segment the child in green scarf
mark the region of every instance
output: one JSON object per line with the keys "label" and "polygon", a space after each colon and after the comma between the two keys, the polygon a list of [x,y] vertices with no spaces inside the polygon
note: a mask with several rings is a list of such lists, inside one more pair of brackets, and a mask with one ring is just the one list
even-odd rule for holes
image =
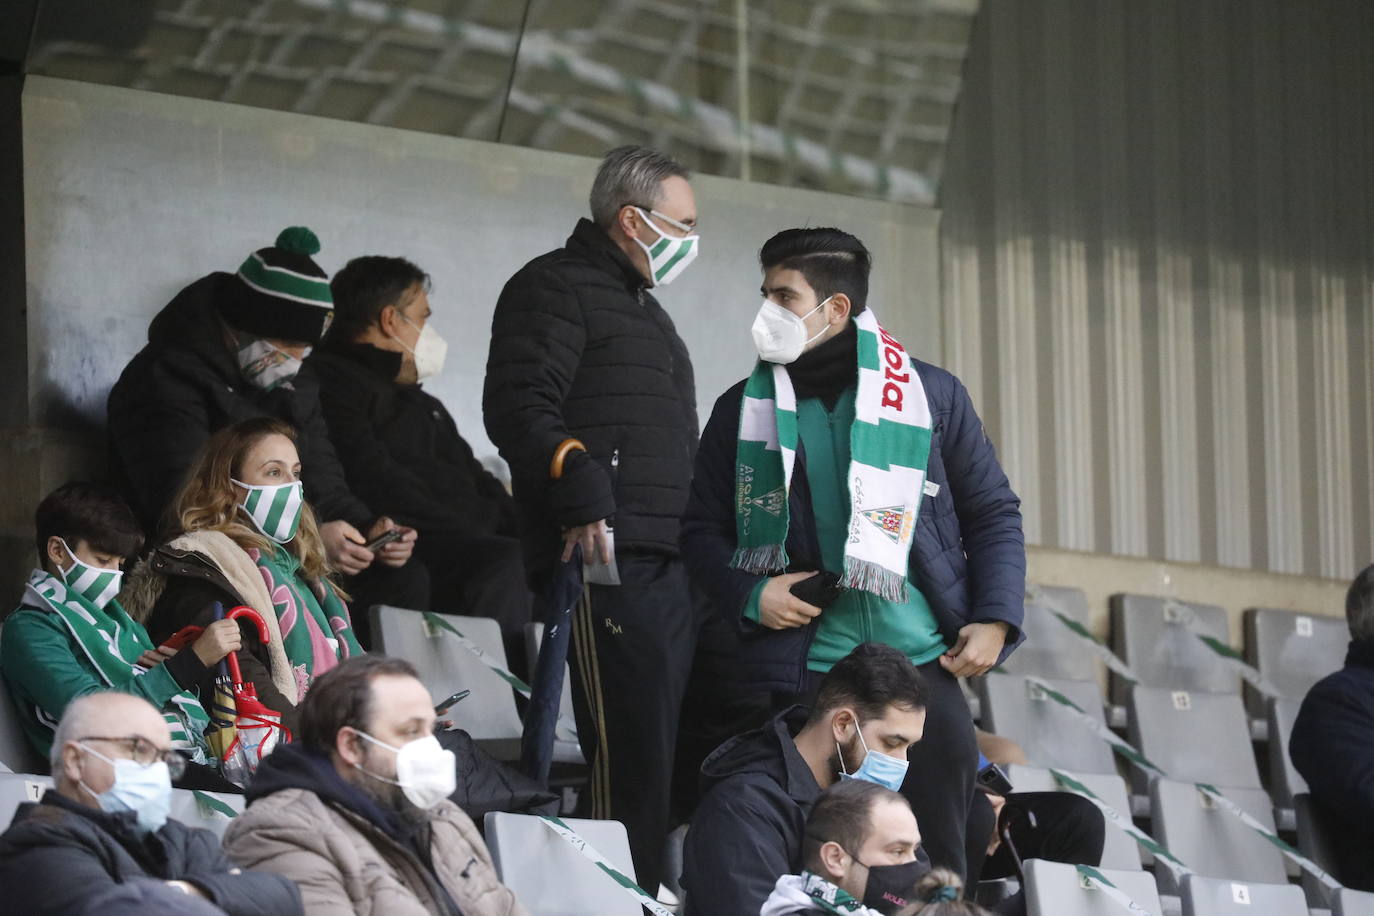
{"label": "child in green scarf", "polygon": [[241,644],[237,625],[230,621],[210,626],[186,649],[155,648],[145,628],[130,617],[116,598],[120,590],[123,560],[138,551],[143,539],[131,509],[111,489],[94,483],[70,482],[41,501],[34,518],[40,567],[31,573],[18,607],[9,614],[0,633],[0,670],[31,745],[45,757],[50,751],[54,728],[69,702],[80,696],[111,689],[140,696],[162,710],[171,728],[174,747],[184,752],[194,764],[180,782],[191,787],[231,790],[216,774],[203,735],[208,719],[195,691],[212,666]]}

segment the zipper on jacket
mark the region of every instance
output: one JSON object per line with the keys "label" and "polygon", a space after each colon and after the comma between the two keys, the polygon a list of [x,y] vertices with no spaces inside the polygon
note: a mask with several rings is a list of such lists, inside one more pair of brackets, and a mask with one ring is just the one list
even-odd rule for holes
{"label": "zipper on jacket", "polygon": [[[612,453],[610,461],[610,475],[613,499],[618,496],[618,472],[620,460],[620,453],[618,447],[614,447]],[[615,518],[613,514],[607,521],[607,528],[614,529]]]}

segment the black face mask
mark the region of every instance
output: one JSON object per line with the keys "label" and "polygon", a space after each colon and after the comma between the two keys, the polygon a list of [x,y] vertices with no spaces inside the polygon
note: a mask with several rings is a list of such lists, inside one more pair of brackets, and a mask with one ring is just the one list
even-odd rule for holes
{"label": "black face mask", "polygon": [[862,904],[883,914],[894,914],[913,900],[915,885],[933,868],[925,851],[922,847],[917,852],[917,857],[914,861],[897,865],[867,866],[868,878]]}

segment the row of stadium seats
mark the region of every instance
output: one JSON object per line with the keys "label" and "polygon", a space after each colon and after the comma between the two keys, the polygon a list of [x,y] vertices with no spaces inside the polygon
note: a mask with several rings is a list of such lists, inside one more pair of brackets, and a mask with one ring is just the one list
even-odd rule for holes
{"label": "row of stadium seats", "polygon": [[[1324,833],[1304,795],[1307,788],[1288,760],[1288,739],[1303,696],[1314,682],[1342,666],[1349,635],[1342,619],[1266,609],[1249,610],[1244,614],[1245,658],[1274,695],[1266,696],[1242,681],[1238,668],[1202,639],[1208,636],[1223,648],[1230,643],[1226,614],[1222,608],[1142,595],[1116,595],[1110,600],[1111,648],[1120,664],[1104,665],[1103,650],[1088,643],[1089,608],[1081,590],[1036,586],[1028,589],[1025,626],[1029,640],[1000,668],[972,684],[982,727],[1021,744],[1034,768],[1012,767],[1012,784],[1025,791],[1059,788],[1049,767],[1074,776],[1126,819],[1130,817],[1196,873],[1180,880],[1158,865],[1144,881],[1163,896],[1167,910],[1188,913],[1306,913],[1309,905],[1319,912],[1374,913],[1374,895],[1330,894],[1305,872],[1301,888],[1288,882],[1299,873],[1270,842],[1215,805],[1195,784],[1212,784],[1269,830],[1295,830],[1305,856],[1326,864]],[[1130,875],[1152,860],[1118,825],[1110,825],[1102,867]],[[1134,763],[1121,763],[1100,732],[1110,727],[1168,775],[1165,779]],[[1092,721],[1050,697],[1040,684],[1070,700]],[[1223,907],[1232,883],[1237,889],[1237,911]],[[1079,896],[1100,893],[1077,875]],[[1066,903],[1043,912],[1074,912]],[[1027,891],[1033,898],[1035,879],[1027,873]]]}

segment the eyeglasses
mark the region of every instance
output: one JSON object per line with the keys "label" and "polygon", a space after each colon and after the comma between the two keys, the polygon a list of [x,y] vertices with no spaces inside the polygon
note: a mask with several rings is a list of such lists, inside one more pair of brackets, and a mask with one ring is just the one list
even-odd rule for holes
{"label": "eyeglasses", "polygon": [[166,763],[171,778],[175,779],[185,774],[187,759],[175,750],[159,748],[145,737],[135,735],[123,737],[89,736],[77,739],[78,743],[94,741],[104,742],[123,746],[126,750],[128,758],[145,767],[151,766],[160,761]]}
{"label": "eyeglasses", "polygon": [[640,211],[665,222],[682,233],[689,235],[699,233],[699,226],[689,225],[677,220],[649,207],[632,203],[628,203],[621,206],[630,206],[635,208]]}

